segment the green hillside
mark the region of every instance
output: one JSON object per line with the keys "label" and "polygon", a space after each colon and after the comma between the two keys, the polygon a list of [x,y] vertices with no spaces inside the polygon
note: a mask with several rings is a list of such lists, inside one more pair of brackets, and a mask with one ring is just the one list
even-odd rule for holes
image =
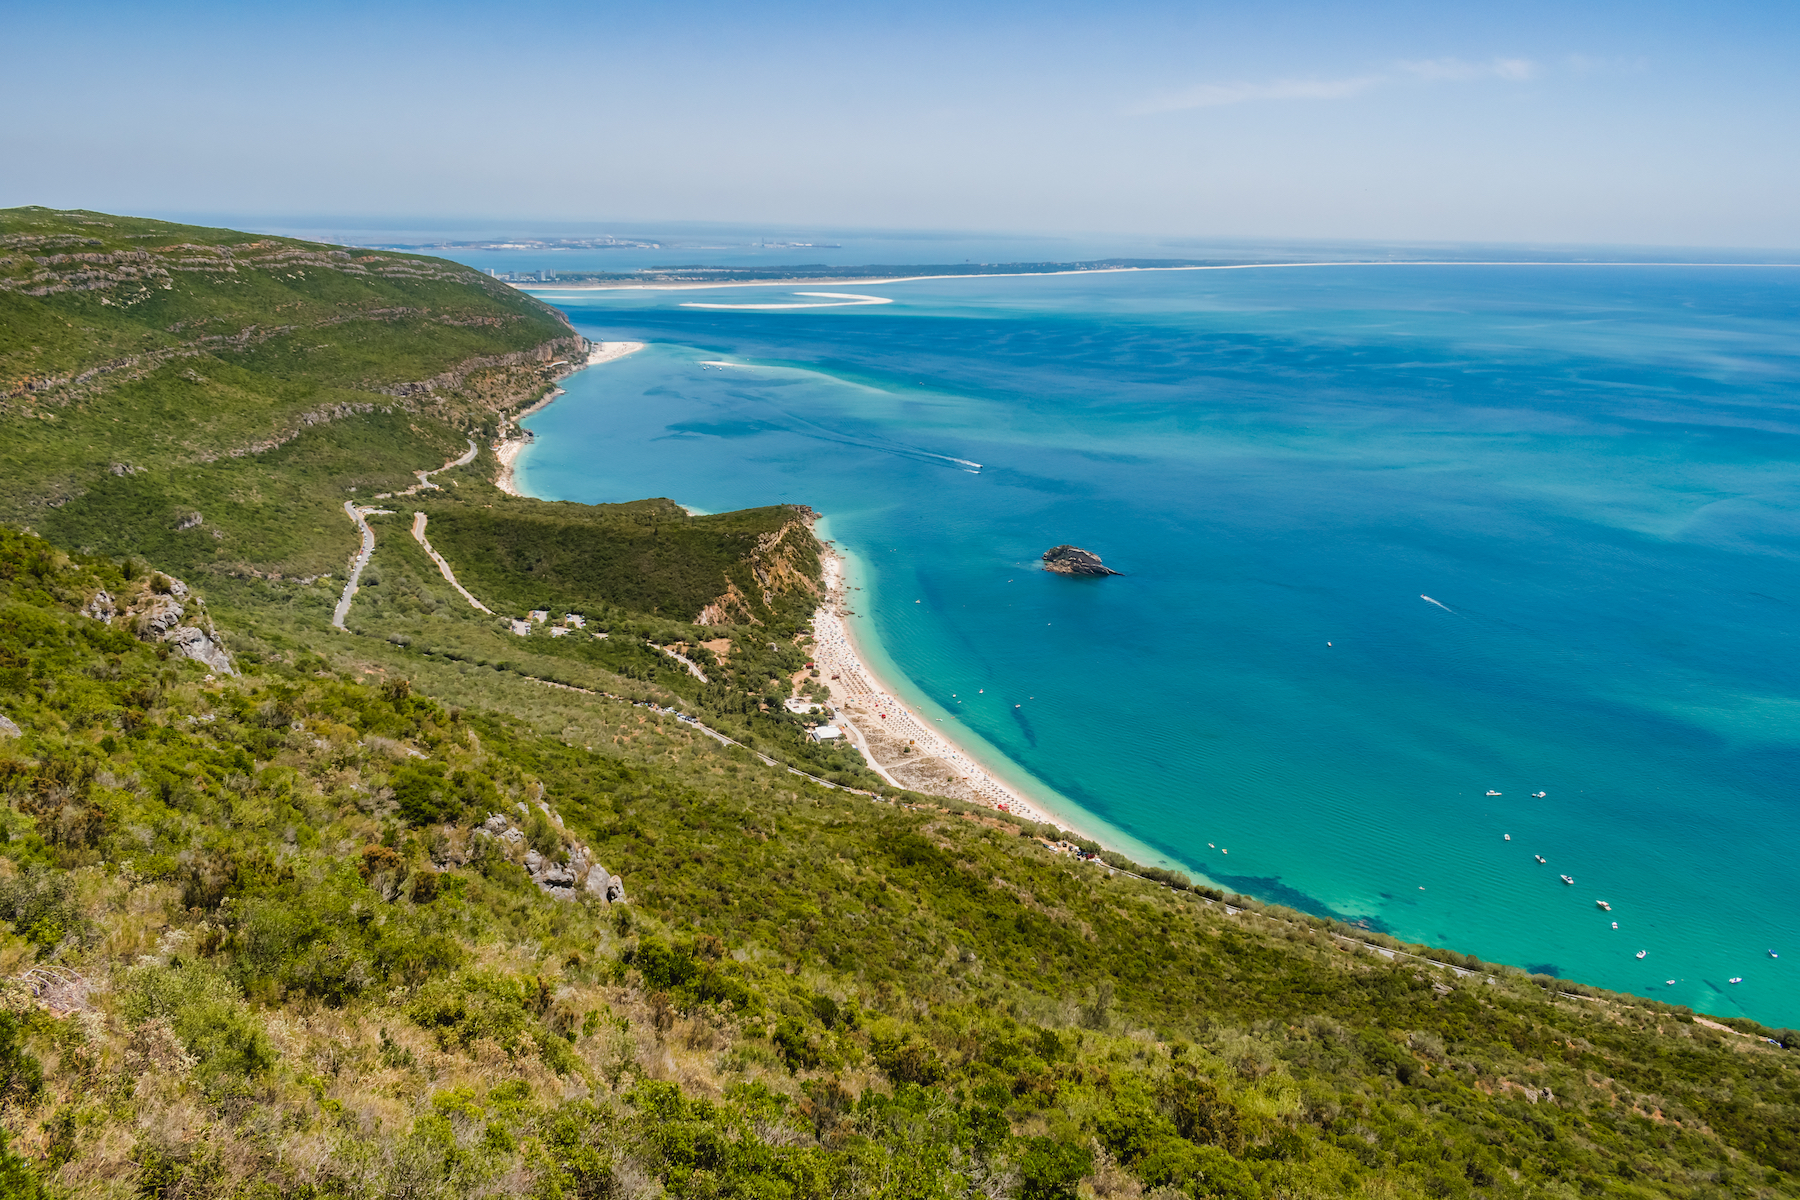
{"label": "green hillside", "polygon": [[[432,467],[465,444],[452,430],[491,427],[500,411],[541,393],[554,374],[549,363],[579,356],[580,340],[555,311],[463,266],[418,256],[362,253],[285,239],[96,214],[17,209],[0,211],[0,371],[5,439],[0,449],[0,514],[75,543],[172,555],[182,567],[251,572],[291,567],[329,569],[342,539],[335,511],[348,496],[410,485],[414,459]],[[204,520],[175,538],[176,527],[195,512]],[[117,546],[144,535],[159,544]]]}
{"label": "green hillside", "polygon": [[[669,500],[593,507],[512,498],[494,487],[493,437],[586,357],[587,344],[554,309],[459,264],[416,255],[355,251],[286,239],[99,214],[30,208],[0,211],[0,517],[80,552],[140,558],[207,585],[215,613],[302,645],[325,635],[359,537],[344,504],[393,509],[373,518],[378,545],[348,618],[349,629],[482,671],[500,670],[602,691],[685,703],[737,737],[843,783],[879,785],[850,750],[813,747],[798,722],[774,705],[805,658],[792,641],[814,606],[818,548],[794,509],[772,508],[694,518]],[[586,614],[599,632],[619,625],[624,638],[515,638],[503,618],[547,607]],[[413,511],[428,511],[433,537],[497,617],[469,607],[407,534]],[[708,663],[721,636],[734,647],[704,684],[657,646],[687,646]],[[474,442],[479,457],[418,490],[415,475],[459,457]]]}
{"label": "green hillside", "polygon": [[[802,689],[820,564],[805,510],[780,507],[694,518],[667,499],[601,506],[542,504],[496,490],[492,438],[586,349],[552,311],[454,264],[91,214],[28,209],[2,213],[0,419],[0,1117],[0,1196],[301,1197],[1226,1197],[1768,1197],[1800,1195],[1800,1035],[1550,980],[1193,887],[1179,876],[1072,857],[1056,831],[880,784],[849,748],[813,747],[778,701]],[[360,534],[344,504],[366,507],[375,546],[340,629],[331,623]],[[486,612],[452,588],[412,531],[419,512],[428,540]],[[732,735],[716,741],[673,709]]]}

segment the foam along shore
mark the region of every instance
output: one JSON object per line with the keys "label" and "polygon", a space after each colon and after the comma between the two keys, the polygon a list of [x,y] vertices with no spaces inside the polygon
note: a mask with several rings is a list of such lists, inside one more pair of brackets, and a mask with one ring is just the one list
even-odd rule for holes
{"label": "foam along shore", "polygon": [[[891,783],[912,790],[970,800],[1038,822],[1070,828],[1068,823],[1047,813],[984,769],[973,756],[932,726],[932,722],[907,705],[869,669],[857,651],[842,614],[846,593],[843,559],[827,548],[822,558],[826,596],[813,617],[814,660],[832,695],[837,724],[845,727],[873,768]],[[925,778],[910,783],[903,776],[929,773]],[[953,786],[946,789],[946,771]]]}
{"label": "foam along shore", "polygon": [[[493,447],[500,468],[494,484],[508,495],[523,497],[516,485],[515,470],[518,457],[531,438],[520,424],[524,419],[546,408],[565,392],[557,386],[536,403],[512,419],[512,434],[501,438]],[[645,348],[646,343],[629,341],[603,342],[593,343],[583,369],[614,361]]]}

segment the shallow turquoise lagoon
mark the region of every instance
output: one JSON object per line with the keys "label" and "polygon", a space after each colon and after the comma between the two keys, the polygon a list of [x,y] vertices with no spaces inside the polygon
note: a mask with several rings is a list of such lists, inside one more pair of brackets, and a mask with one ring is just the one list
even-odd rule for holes
{"label": "shallow turquoise lagoon", "polygon": [[[863,628],[919,703],[1069,819],[1230,888],[1495,959],[1718,1012],[1800,1026],[1800,654],[1800,271],[1730,268],[1330,267],[935,281],[805,288],[886,297],[892,304],[796,310],[692,308],[687,303],[807,303],[790,288],[549,294],[591,338],[649,340],[649,350],[571,378],[567,396],[527,422],[539,436],[520,469],[527,490],[551,498],[601,502],[661,494],[709,512],[786,500],[815,506],[852,559]],[[1073,581],[1035,569],[1042,550],[1067,541],[1095,550],[1123,576]]]}

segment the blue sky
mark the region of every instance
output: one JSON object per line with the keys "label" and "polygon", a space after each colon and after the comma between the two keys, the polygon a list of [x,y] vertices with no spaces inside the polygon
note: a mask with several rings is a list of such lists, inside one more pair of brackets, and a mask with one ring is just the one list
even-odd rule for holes
{"label": "blue sky", "polygon": [[25,3],[3,0],[8,86],[0,137],[0,201],[139,212],[594,221],[706,220],[790,225],[1244,237],[1799,247],[1800,6],[1789,3],[1184,3],[1024,3],[650,4]]}

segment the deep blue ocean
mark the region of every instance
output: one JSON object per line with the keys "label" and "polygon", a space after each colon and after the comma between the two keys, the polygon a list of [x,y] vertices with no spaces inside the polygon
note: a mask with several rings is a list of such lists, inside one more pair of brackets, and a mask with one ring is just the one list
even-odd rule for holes
{"label": "deep blue ocean", "polygon": [[[1527,968],[1778,1025],[1800,1022],[1800,269],[1517,266],[1265,268],[748,289],[545,293],[592,339],[649,341],[650,349],[572,377],[564,397],[526,423],[539,435],[520,467],[528,493],[591,503],[663,495],[707,512],[786,501],[813,505],[850,559],[863,644],[927,714],[1075,827],[1231,889]],[[1039,554],[1059,542],[1091,548],[1122,576],[1078,581],[1037,570]],[[809,303],[797,290],[879,295],[892,304],[816,309],[704,309],[689,304]]]}

